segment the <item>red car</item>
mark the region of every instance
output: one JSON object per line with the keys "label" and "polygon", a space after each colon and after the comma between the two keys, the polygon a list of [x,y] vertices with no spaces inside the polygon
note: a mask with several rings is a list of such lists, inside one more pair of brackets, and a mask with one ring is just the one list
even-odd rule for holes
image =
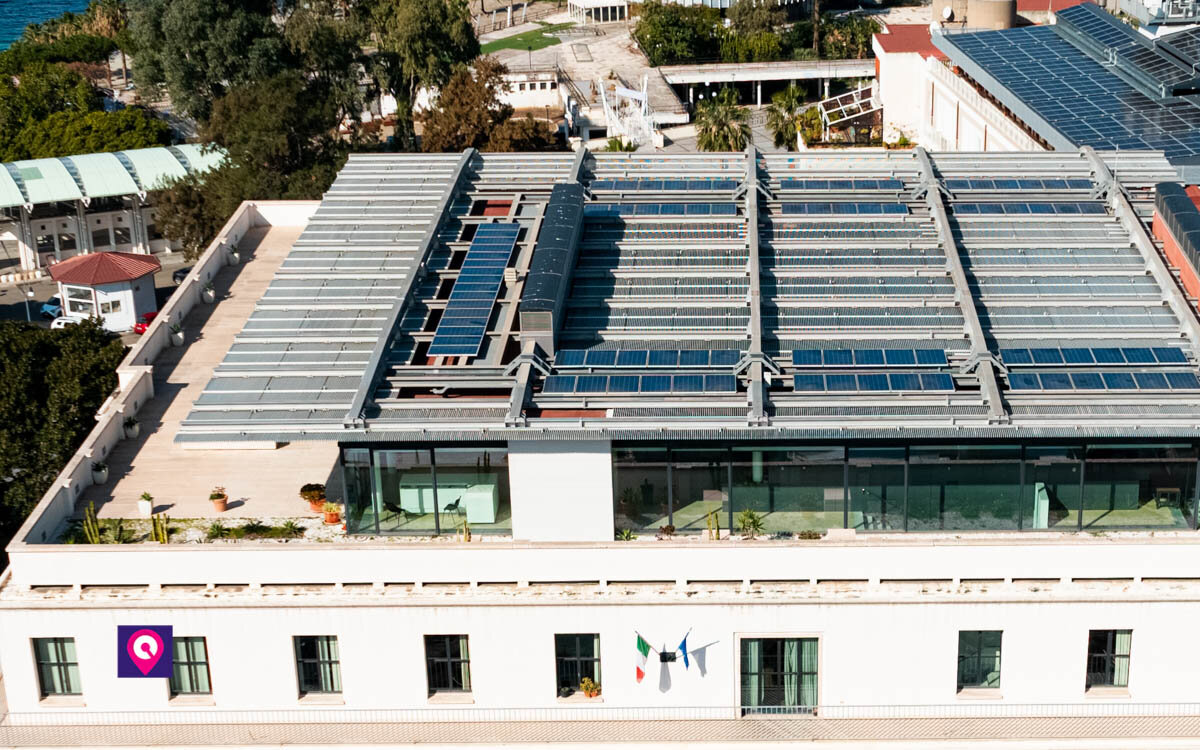
{"label": "red car", "polygon": [[144,334],[157,315],[157,312],[149,312],[143,314],[140,321],[135,324],[133,328],[133,331],[138,334]]}

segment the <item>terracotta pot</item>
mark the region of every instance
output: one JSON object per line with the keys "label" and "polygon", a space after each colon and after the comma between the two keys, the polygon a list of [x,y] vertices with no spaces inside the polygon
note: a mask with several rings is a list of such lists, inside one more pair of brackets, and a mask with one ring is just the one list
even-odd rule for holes
{"label": "terracotta pot", "polygon": [[313,500],[309,501],[309,506],[311,511],[315,513],[323,513],[324,498],[319,500]]}
{"label": "terracotta pot", "polygon": [[226,511],[227,505],[227,497],[223,497],[211,500],[213,507],[214,511],[220,513]]}
{"label": "terracotta pot", "polygon": [[328,525],[334,525],[340,523],[340,511],[336,511],[332,512],[324,512],[324,523]]}

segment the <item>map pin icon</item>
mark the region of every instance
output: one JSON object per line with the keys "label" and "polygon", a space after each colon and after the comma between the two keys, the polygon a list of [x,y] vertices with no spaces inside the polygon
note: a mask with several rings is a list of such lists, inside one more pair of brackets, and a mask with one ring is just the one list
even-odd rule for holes
{"label": "map pin icon", "polygon": [[127,651],[134,665],[146,676],[151,671],[161,658],[164,650],[164,645],[161,637],[155,631],[148,629],[141,629],[131,634],[126,644]]}

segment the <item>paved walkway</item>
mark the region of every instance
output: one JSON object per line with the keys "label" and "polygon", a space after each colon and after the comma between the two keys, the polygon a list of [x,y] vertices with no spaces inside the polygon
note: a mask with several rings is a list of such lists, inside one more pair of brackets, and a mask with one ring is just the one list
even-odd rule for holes
{"label": "paved walkway", "polygon": [[335,483],[330,475],[336,463],[337,445],[329,442],[294,443],[275,450],[267,461],[260,452],[231,445],[229,450],[184,448],[173,441],[179,427],[249,316],[300,232],[300,226],[251,229],[241,244],[243,264],[222,269],[213,282],[219,296],[216,305],[198,305],[185,320],[186,346],[164,350],[155,363],[154,378],[155,397],[140,409],[141,436],[120,442],[109,457],[110,477],[105,485],[88,487],[77,502],[77,510],[94,500],[99,517],[138,517],[137,500],[146,491],[155,498],[155,510],[179,519],[216,517],[207,498],[212,487],[225,486],[229,495],[229,508],[221,517],[282,517],[307,515],[307,508],[296,495],[302,482]]}
{"label": "paved walkway", "polygon": [[131,723],[115,726],[57,726],[23,727],[0,724],[0,746],[83,746],[324,745],[496,745],[533,744],[604,747],[612,744],[653,746],[721,743],[727,746],[762,742],[783,743],[822,741],[859,747],[869,746],[912,747],[918,741],[921,747],[959,748],[986,742],[990,747],[1071,748],[1121,747],[1125,748],[1194,747],[1189,738],[1200,737],[1200,717],[1183,717],[932,719],[790,719],[768,718],[721,720],[488,722],[449,721],[434,723],[312,723],[196,724],[151,725]]}

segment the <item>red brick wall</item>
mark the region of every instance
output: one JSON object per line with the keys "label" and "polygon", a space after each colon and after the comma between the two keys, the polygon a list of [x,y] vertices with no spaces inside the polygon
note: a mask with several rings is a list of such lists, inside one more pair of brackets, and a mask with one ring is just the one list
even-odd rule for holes
{"label": "red brick wall", "polygon": [[[1178,269],[1182,285],[1189,296],[1200,298],[1200,277],[1197,272],[1172,236],[1165,223],[1156,211],[1153,219],[1152,232],[1155,237],[1163,242],[1163,249],[1169,265]],[[1190,195],[1197,188],[1189,186],[1188,191]],[[1200,193],[1192,195],[1194,200],[1200,197]]]}

